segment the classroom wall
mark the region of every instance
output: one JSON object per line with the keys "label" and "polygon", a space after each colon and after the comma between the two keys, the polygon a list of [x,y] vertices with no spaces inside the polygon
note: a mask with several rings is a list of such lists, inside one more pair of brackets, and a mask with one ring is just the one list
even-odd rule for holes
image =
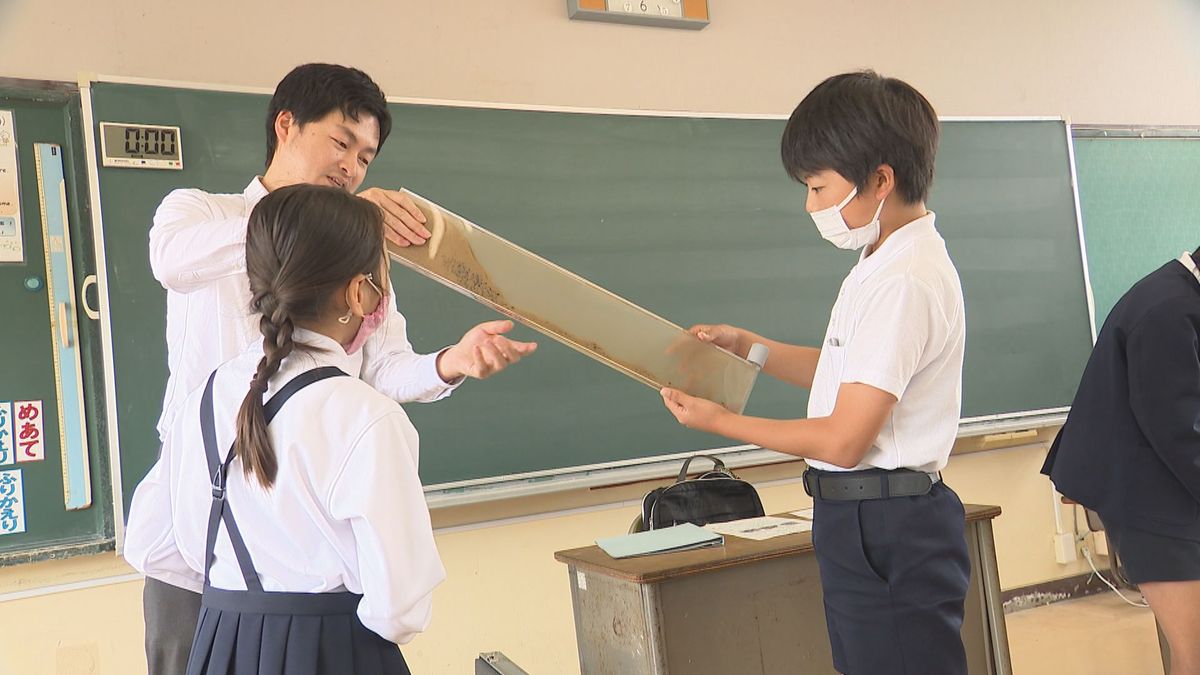
{"label": "classroom wall", "polygon": [[[644,485],[620,490],[620,502],[510,519],[486,525],[444,528],[437,534],[437,542],[449,579],[436,590],[432,628],[404,649],[414,673],[466,672],[473,658],[483,651],[502,651],[533,675],[565,675],[579,672],[566,567],[553,559],[554,551],[591,544],[596,537],[623,532],[639,509],[628,497],[649,487]],[[144,669],[142,649],[141,581],[119,581],[131,571],[109,554],[81,560],[58,561],[0,570],[0,625],[10,627],[0,633],[0,675],[133,675]],[[1083,561],[1061,566],[1054,561],[1051,539],[1053,518],[1049,482],[1037,472],[1046,453],[1046,443],[954,456],[944,475],[965,501],[1000,505],[1004,513],[993,522],[1002,588],[1008,589],[1081,573],[1088,568]],[[811,506],[800,484],[782,476],[795,473],[790,466],[748,472],[759,486],[766,512],[777,513]],[[109,578],[118,583],[11,600],[6,598],[52,584],[83,584],[92,578]],[[476,517],[495,506],[479,506]]]}
{"label": "classroom wall", "polygon": [[[579,673],[566,566],[553,560],[553,551],[592,544],[596,537],[623,533],[640,507],[631,503],[624,506],[438,535],[438,545],[447,567],[448,581],[435,594],[435,625],[405,651],[421,672],[460,672],[473,654],[499,649],[532,674]],[[1055,563],[1052,544],[1053,504],[1048,480],[1038,473],[1048,446],[1040,444],[955,456],[943,476],[966,502],[1000,505],[1004,513],[993,523],[1001,585],[1006,590],[1078,574],[1088,569],[1082,560],[1065,566]],[[755,480],[771,486],[759,489],[767,513],[778,513],[812,506],[798,481],[770,485],[769,474]],[[1070,509],[1064,509],[1064,517],[1069,524]]]}
{"label": "classroom wall", "polygon": [[1146,0],[1133,4],[1111,0],[1015,0],[1002,4],[958,0],[803,2],[780,0],[708,0],[713,23],[700,32],[568,21],[564,0],[504,0],[489,2],[431,2],[427,0],[368,0],[336,6],[305,0],[284,4],[220,0],[198,3],[132,3],[122,0],[0,0],[0,70],[6,76],[74,80],[78,71],[268,87],[300,60],[355,63],[372,74],[390,95],[576,106],[784,113],[822,76],[867,66],[911,80],[944,115],[1061,115],[1089,123],[1194,124],[1200,107],[1200,5],[1192,0]]}
{"label": "classroom wall", "polygon": [[[1197,124],[1200,107],[1200,7],[1188,0],[1149,0],[1133,6],[1111,0],[1016,1],[1002,4],[958,1],[806,3],[777,0],[709,0],[714,24],[699,33],[567,21],[563,0],[515,0],[469,3],[365,0],[322,13],[323,4],[301,1],[285,5],[233,2],[139,4],[110,0],[0,0],[0,76],[70,80],[82,72],[268,87],[298,61],[324,60],[357,64],[376,77],[390,95],[575,106],[786,114],[809,87],[832,72],[867,66],[908,79],[924,91],[943,115],[1064,115],[1078,122],[1125,124]],[[474,654],[499,649],[536,675],[578,672],[565,568],[553,560],[553,551],[590,543],[597,536],[623,531],[636,510],[625,495],[619,502],[440,532],[438,541],[450,578],[437,592],[434,626],[406,650],[416,673],[465,672]],[[141,667],[140,582],[127,582],[18,599],[11,595],[44,585],[128,573],[108,555],[0,571],[0,674],[130,673]],[[1087,565],[1054,563],[1050,485],[1038,472],[1046,447],[1040,443],[955,457],[945,476],[967,502],[999,504],[1005,512],[995,523],[1002,586],[1013,588],[1081,573]],[[798,483],[777,483],[762,490],[768,512],[799,508],[808,504]],[[787,479],[783,470],[760,475],[766,481]]]}

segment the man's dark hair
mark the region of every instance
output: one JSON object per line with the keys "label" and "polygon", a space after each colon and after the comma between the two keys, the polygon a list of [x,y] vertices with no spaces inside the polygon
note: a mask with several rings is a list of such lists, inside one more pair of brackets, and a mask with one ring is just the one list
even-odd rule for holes
{"label": "man's dark hair", "polygon": [[366,73],[358,69],[333,64],[311,63],[296,67],[279,82],[270,103],[266,121],[267,141],[266,165],[269,167],[276,150],[275,120],[282,111],[291,112],[297,123],[301,125],[321,119],[334,110],[339,110],[349,118],[358,122],[363,114],[375,117],[379,126],[379,139],[377,151],[381,149],[391,130],[391,116],[382,90]]}
{"label": "man's dark hair", "polygon": [[870,175],[883,163],[894,169],[897,194],[907,203],[921,202],[927,198],[932,182],[939,135],[939,125],[936,113],[926,98],[910,85],[898,79],[882,77],[871,70],[831,76],[813,89],[794,110],[788,121],[781,142],[781,154],[785,170],[798,182],[823,170],[833,170],[862,190],[866,188]]}

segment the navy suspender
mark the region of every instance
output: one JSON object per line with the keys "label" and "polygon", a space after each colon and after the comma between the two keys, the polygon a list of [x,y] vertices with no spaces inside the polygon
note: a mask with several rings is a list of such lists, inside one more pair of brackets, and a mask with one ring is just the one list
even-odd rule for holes
{"label": "navy suspender", "polygon": [[[220,523],[224,521],[236,557],[248,590],[262,592],[262,586],[247,548],[234,519],[231,509],[226,507],[226,489],[229,466],[236,455],[231,447],[224,462],[220,460],[217,448],[213,407],[213,386],[216,370],[208,379],[201,403],[200,414],[202,436],[209,471],[211,476],[213,501],[209,513],[205,560],[205,586],[209,585],[209,574],[215,558],[215,545]],[[317,368],[304,372],[290,381],[268,400],[264,407],[265,421],[269,424],[282,406],[293,395],[308,385],[332,377],[347,375],[335,366]]]}

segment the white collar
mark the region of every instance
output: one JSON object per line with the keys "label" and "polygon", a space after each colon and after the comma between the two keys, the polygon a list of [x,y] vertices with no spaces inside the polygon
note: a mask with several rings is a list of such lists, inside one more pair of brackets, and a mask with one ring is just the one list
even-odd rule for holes
{"label": "white collar", "polygon": [[261,177],[255,176],[245,188],[243,194],[249,203],[255,204],[270,193],[262,182]]}
{"label": "white collar", "polygon": [[895,231],[884,241],[882,246],[872,250],[870,255],[867,254],[868,247],[864,247],[860,253],[859,261],[851,273],[860,284],[865,279],[913,242],[927,236],[938,236],[935,226],[935,213],[931,211],[924,215],[906,224]]}
{"label": "white collar", "polygon": [[[280,370],[288,377],[311,368],[323,366],[334,366],[352,376],[357,376],[362,367],[363,355],[361,350],[353,354],[347,354],[343,345],[332,338],[320,333],[297,327],[293,334],[294,341],[314,347],[318,350],[297,350],[283,360]],[[260,337],[251,348],[253,354],[256,358],[263,353],[262,342]]]}
{"label": "white collar", "polygon": [[1185,251],[1177,260],[1186,268],[1200,281],[1200,269],[1198,269],[1195,261],[1190,253]]}

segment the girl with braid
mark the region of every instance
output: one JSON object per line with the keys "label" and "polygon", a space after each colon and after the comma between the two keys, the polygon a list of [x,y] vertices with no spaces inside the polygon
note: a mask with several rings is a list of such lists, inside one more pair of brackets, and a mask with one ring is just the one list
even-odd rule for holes
{"label": "girl with braid", "polygon": [[188,675],[388,674],[409,672],[398,646],[409,641],[430,623],[432,589],[444,579],[418,474],[418,434],[399,404],[360,380],[363,342],[385,322],[390,304],[382,213],[374,204],[336,188],[301,184],[275,190],[257,203],[248,220],[245,251],[252,310],[257,314],[262,340],[219,367],[183,403],[164,439],[161,457],[136,492],[129,529],[130,563],[143,573],[183,587],[203,585],[201,611],[187,667]]}
{"label": "girl with braid", "polygon": [[[246,267],[247,222],[252,209],[269,193],[289,185],[306,184],[337,187],[371,202],[380,210],[386,236],[397,246],[424,246],[430,236],[421,211],[404,192],[373,187],[360,191],[370,167],[375,165],[393,126],[389,106],[380,87],[362,70],[334,64],[310,63],[296,67],[278,83],[265,115],[266,171],[251,178],[242,192],[222,194],[200,189],[177,189],[162,199],[148,234],[150,269],[166,291],[166,340],[169,374],[155,438],[127,439],[130,444],[164,443],[184,400],[207,379],[212,370],[261,340],[258,318],[251,313],[251,296]],[[389,299],[386,325],[361,344],[361,366],[350,373],[399,403],[432,402],[447,399],[467,378],[484,379],[501,372],[535,350],[536,343],[515,341],[505,336],[513,327],[511,320],[487,321],[468,329],[456,343],[430,353],[418,353],[408,339],[406,319],[393,299]],[[143,602],[147,664],[150,675],[184,675],[201,603],[201,585],[180,584],[181,578],[145,577]],[[146,552],[129,548],[129,541],[145,541],[132,527],[154,519],[155,514],[133,513],[127,525],[126,557],[144,557]],[[151,521],[152,533],[164,524]]]}

